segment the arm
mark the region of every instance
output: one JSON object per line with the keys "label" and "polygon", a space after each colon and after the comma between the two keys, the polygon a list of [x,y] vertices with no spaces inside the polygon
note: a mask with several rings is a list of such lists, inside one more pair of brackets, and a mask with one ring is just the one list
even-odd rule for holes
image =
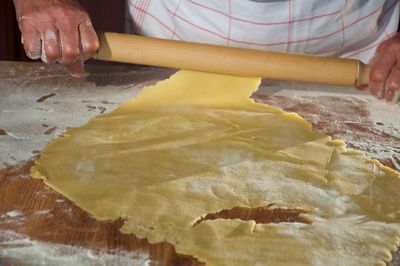
{"label": "arm", "polygon": [[44,63],[53,63],[57,62],[66,65],[71,75],[78,77],[83,76],[83,61],[92,57],[99,47],[99,43],[87,12],[80,6],[76,0],[13,0],[15,5],[17,18],[22,35],[22,40],[27,56],[33,59],[37,59],[41,58]]}

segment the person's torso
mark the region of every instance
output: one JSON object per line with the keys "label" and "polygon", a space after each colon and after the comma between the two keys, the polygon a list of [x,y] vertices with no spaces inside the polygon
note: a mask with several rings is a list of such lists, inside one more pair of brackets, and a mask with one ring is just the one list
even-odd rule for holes
{"label": "person's torso", "polygon": [[155,37],[198,42],[202,42],[269,50],[295,52],[324,55],[358,58],[364,61],[369,61],[379,43],[397,32],[399,13],[399,0],[339,0],[335,1],[321,0],[159,0],[127,0],[133,25],[134,33]]}

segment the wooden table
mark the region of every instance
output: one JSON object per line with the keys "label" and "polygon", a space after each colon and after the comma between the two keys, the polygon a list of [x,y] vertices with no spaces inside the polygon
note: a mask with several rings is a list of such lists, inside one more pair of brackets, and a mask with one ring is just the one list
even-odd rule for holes
{"label": "wooden table", "polygon": [[[67,128],[82,125],[91,117],[111,110],[127,99],[134,96],[144,84],[148,84],[169,76],[173,71],[153,68],[121,65],[116,66],[90,65],[87,69],[90,74],[86,79],[78,80],[69,77],[61,66],[47,66],[37,63],[0,62],[0,241],[0,263],[14,265],[30,265],[43,256],[54,260],[66,257],[66,261],[97,262],[98,266],[110,261],[108,265],[145,264],[157,262],[161,265],[200,265],[193,258],[176,254],[172,245],[166,243],[150,244],[145,240],[138,239],[133,235],[121,234],[118,230],[122,224],[122,220],[104,222],[95,220],[91,215],[83,211],[57,192],[43,185],[42,181],[30,178],[28,170],[47,142],[55,138]],[[376,100],[368,95],[349,88],[340,88],[291,83],[264,81],[262,87],[252,96],[258,101],[281,107],[286,110],[296,112],[311,121],[316,129],[323,131],[336,138],[344,139],[349,146],[366,152],[371,156],[379,159],[385,164],[393,168],[400,167],[400,118],[398,105],[390,105]],[[400,253],[396,252],[390,265],[400,265]]]}

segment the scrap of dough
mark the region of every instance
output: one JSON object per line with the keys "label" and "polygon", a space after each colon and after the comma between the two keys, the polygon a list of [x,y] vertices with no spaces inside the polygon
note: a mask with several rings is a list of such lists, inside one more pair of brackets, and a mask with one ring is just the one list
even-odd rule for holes
{"label": "scrap of dough", "polygon": [[[128,101],[112,113],[96,117],[82,127],[68,130],[64,136],[50,143],[32,169],[32,176],[44,179],[45,183],[63,194],[85,210],[101,220],[125,218],[126,222],[120,230],[124,233],[132,233],[153,243],[167,241],[174,245],[178,253],[192,256],[209,265],[364,265],[383,264],[391,259],[390,252],[398,247],[400,239],[400,174],[357,152],[348,150],[342,142],[312,130],[312,125],[294,113],[288,113],[276,108],[253,102],[249,97],[260,83],[260,79],[181,71],[167,80],[144,89],[137,98]],[[248,207],[268,206],[273,203],[276,208],[299,208],[310,212],[302,215],[313,221],[313,224],[293,223],[263,224],[235,219],[206,220],[193,226],[201,217],[237,206]]]}

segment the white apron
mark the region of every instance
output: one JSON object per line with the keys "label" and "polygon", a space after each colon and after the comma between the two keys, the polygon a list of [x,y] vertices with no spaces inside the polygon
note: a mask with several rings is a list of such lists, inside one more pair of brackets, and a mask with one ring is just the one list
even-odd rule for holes
{"label": "white apron", "polygon": [[132,26],[131,33],[162,38],[218,44],[276,51],[283,51],[342,57],[355,58],[367,63],[372,57],[379,43],[393,35],[397,32],[399,17],[399,0],[252,0],[128,0],[129,12]]}

